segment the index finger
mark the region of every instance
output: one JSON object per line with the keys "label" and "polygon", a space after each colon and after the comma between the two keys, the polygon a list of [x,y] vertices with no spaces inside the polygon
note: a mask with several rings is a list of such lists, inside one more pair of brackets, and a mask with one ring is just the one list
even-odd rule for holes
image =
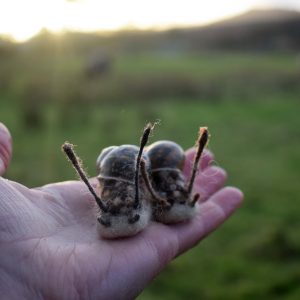
{"label": "index finger", "polygon": [[[191,148],[186,151],[186,158],[183,170],[183,173],[187,176],[189,176],[192,169],[192,167],[196,150],[195,148]],[[200,159],[200,170],[203,171],[213,162],[214,158],[214,156],[212,152],[206,149],[205,149],[202,154],[201,158]]]}

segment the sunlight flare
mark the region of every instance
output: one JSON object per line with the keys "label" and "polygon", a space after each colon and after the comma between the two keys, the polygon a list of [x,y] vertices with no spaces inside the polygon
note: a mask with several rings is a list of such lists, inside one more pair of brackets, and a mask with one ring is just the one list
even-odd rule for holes
{"label": "sunlight flare", "polygon": [[194,0],[189,0],[177,2],[169,0],[159,1],[161,0],[129,0],[125,1],[113,0],[109,1],[91,0],[79,0],[75,1],[59,0],[29,0],[25,1],[13,0],[0,0],[0,34],[4,34],[12,36],[16,41],[23,41],[31,37],[44,28],[54,32],[65,30],[90,31],[111,30],[116,30],[124,28],[153,29],[164,29],[176,26],[185,26],[205,24],[236,15],[254,7],[259,6],[259,1],[255,0],[240,0],[242,1],[230,0],[225,1],[219,0],[204,1]]}

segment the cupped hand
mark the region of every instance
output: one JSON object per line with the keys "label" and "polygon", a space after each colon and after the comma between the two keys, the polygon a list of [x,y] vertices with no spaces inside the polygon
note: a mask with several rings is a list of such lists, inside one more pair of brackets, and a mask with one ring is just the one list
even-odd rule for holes
{"label": "cupped hand", "polygon": [[[79,181],[71,181],[49,184],[38,188],[30,189],[23,185],[0,177],[0,289],[3,299],[131,299],[137,296],[158,273],[173,259],[197,244],[226,220],[240,206],[243,196],[238,189],[231,187],[223,187],[226,177],[225,170],[211,165],[214,156],[206,150],[201,161],[201,169],[195,183],[195,192],[200,192],[201,196],[200,212],[190,222],[169,226],[153,222],[145,230],[133,237],[115,240],[105,240],[100,238],[96,231],[95,204],[85,185]],[[0,175],[3,175],[8,166],[11,155],[11,140],[8,130],[0,123]],[[190,172],[194,150],[187,150],[187,159],[184,170],[186,176]]]}

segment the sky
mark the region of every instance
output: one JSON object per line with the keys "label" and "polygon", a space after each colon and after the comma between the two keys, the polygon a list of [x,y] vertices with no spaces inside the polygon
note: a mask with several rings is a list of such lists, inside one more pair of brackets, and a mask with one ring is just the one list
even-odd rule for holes
{"label": "sky", "polygon": [[60,32],[66,30],[91,31],[106,30],[116,30],[124,28],[153,29],[161,29],[170,28],[176,26],[185,26],[206,24],[239,14],[251,9],[275,7],[300,10],[300,0],[208,0],[123,0],[13,0],[0,0],[0,34],[10,37],[17,41],[23,41],[37,34],[41,29],[45,28],[54,32]]}

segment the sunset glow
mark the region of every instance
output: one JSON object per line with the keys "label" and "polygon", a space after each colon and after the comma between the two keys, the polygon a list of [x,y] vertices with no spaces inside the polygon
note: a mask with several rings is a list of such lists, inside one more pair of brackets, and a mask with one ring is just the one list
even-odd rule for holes
{"label": "sunset glow", "polygon": [[[196,0],[175,1],[165,0],[164,1],[158,0],[147,1],[135,0],[122,1],[112,0],[108,1],[96,0],[79,0],[75,1],[57,0],[28,0],[24,1],[16,0],[0,0],[0,34],[4,34],[10,36],[18,41],[23,41],[31,37],[44,28],[54,32],[59,32],[63,30],[95,31],[100,30],[117,30],[122,28],[131,27],[142,29],[162,29],[174,26],[183,26],[204,24],[241,13],[252,8],[259,7],[265,5],[271,5],[272,1],[241,0],[237,1],[229,0],[225,1],[219,0],[202,1]],[[285,4],[293,4],[293,1],[286,1]],[[274,2],[280,5],[280,0]]]}

